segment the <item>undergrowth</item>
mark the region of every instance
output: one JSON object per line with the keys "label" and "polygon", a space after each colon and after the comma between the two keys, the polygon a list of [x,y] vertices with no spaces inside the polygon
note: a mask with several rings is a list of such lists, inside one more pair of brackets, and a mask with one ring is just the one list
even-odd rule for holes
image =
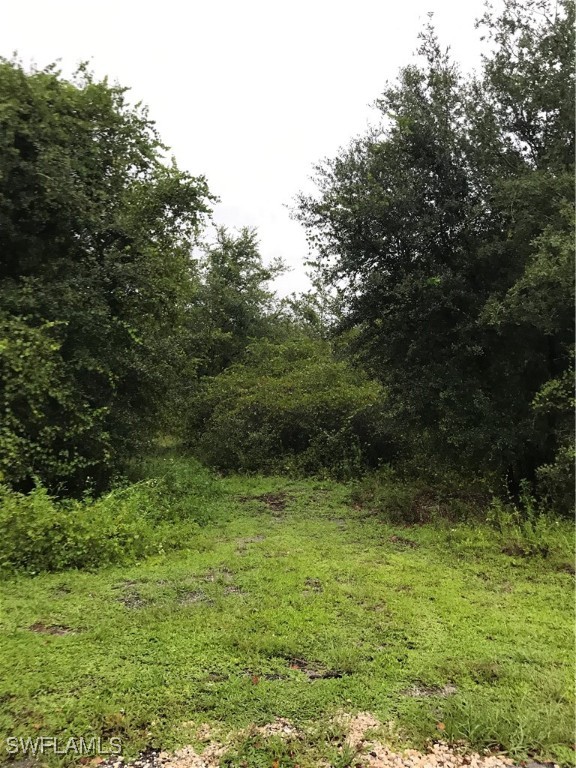
{"label": "undergrowth", "polygon": [[[469,506],[466,521],[454,518],[466,499],[447,487],[435,496],[424,484],[412,486],[389,473],[352,488],[330,481],[233,476],[218,479],[187,459],[167,457],[134,469],[131,485],[98,499],[60,503],[38,488],[29,498],[5,494],[0,543],[5,571],[0,587],[0,733],[25,738],[39,736],[121,738],[125,758],[150,748],[168,750],[195,742],[201,725],[249,735],[233,741],[224,765],[284,766],[355,765],[330,725],[339,713],[371,712],[382,724],[394,723],[394,746],[423,748],[442,731],[443,738],[481,749],[504,751],[517,762],[530,757],[573,765],[573,526],[533,508],[526,517],[503,501]],[[305,740],[261,739],[253,730],[280,717],[291,721]],[[73,756],[48,756],[47,763],[71,765]],[[535,535],[546,547],[529,545]],[[409,523],[401,513],[414,507]]]}
{"label": "undergrowth", "polygon": [[23,571],[31,575],[70,569],[91,569],[112,564],[129,564],[145,557],[179,547],[181,541],[190,537],[211,519],[212,503],[219,495],[218,481],[195,461],[172,457],[161,462],[151,459],[133,471],[135,476],[143,471],[149,478],[115,489],[98,499],[87,496],[80,500],[55,498],[40,484],[27,495],[12,491],[5,486],[0,486],[0,571],[7,572]]}

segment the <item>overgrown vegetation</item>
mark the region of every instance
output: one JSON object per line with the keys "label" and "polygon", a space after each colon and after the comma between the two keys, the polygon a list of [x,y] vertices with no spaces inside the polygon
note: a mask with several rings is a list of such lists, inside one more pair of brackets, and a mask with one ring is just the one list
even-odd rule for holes
{"label": "overgrown vegetation", "polygon": [[163,160],[164,148],[145,109],[128,105],[124,88],[97,81],[82,67],[72,83],[65,81],[54,67],[27,73],[18,62],[1,60],[0,65],[0,250],[3,265],[0,286],[0,401],[3,417],[0,429],[0,479],[18,489],[28,491],[37,477],[52,491],[67,495],[93,487],[103,491],[133,453],[144,449],[156,432],[183,366],[182,329],[191,287],[190,249],[209,210],[211,199],[204,179],[191,177]]}
{"label": "overgrown vegetation", "polygon": [[[517,760],[531,756],[568,765],[573,763],[572,525],[558,522],[547,533],[548,555],[509,552],[517,537],[477,521],[407,526],[391,524],[373,505],[350,500],[350,487],[329,481],[230,477],[217,482],[217,495],[211,490],[210,520],[204,527],[190,526],[186,515],[170,529],[179,551],[156,554],[136,565],[11,578],[0,585],[3,610],[0,620],[0,731],[18,736],[57,735],[64,739],[82,733],[120,737],[127,757],[149,746],[166,749],[191,742],[202,748],[197,729],[206,722],[224,743],[229,732],[287,717],[304,736],[287,742],[239,733],[225,765],[269,765],[281,755],[285,765],[317,766],[322,758],[339,759],[342,734],[331,722],[337,711],[368,711],[397,727],[385,735],[395,746],[421,746],[439,734],[437,724],[443,722],[445,739],[466,739],[474,748],[504,749]],[[196,486],[181,499],[183,508],[198,509]]]}
{"label": "overgrown vegetation", "polygon": [[183,537],[191,537],[211,519],[211,507],[218,496],[218,486],[207,471],[191,460],[173,459],[163,464],[161,473],[153,473],[149,478],[128,486],[119,488],[97,498],[85,497],[81,500],[53,498],[42,485],[26,494],[10,491],[6,486],[0,486],[0,573],[8,574],[19,570],[32,575],[43,572],[60,571],[72,568],[91,570],[111,564],[129,564],[144,557],[179,548]]}
{"label": "overgrown vegetation", "polygon": [[356,353],[387,391],[399,434],[405,435],[413,449],[425,443],[427,453],[451,467],[498,472],[516,494],[522,479],[532,482],[560,508],[571,514],[574,480],[573,401],[574,48],[574,2],[549,3],[544,0],[507,0],[500,11],[489,10],[479,25],[492,45],[478,76],[464,76],[439,43],[431,26],[421,34],[420,63],[405,67],[376,103],[379,121],[369,133],[317,168],[318,195],[301,196],[296,214],[308,231],[324,281],[338,289],[342,310],[339,328],[354,328]]}
{"label": "overgrown vegetation", "polygon": [[[428,25],[421,35],[419,56],[376,101],[377,125],[316,169],[317,194],[299,196],[295,211],[312,245],[313,290],[280,301],[270,285],[285,267],[262,257],[255,229],[209,230],[212,197],[205,180],[177,169],[144,108],[130,105],[124,88],[96,80],[83,65],[69,81],[54,67],[28,71],[18,60],[0,60],[0,569],[5,612],[0,615],[0,730],[13,735],[119,735],[129,756],[147,747],[169,748],[199,738],[198,725],[236,729],[222,765],[352,765],[357,756],[334,718],[339,711],[369,710],[389,726],[386,739],[419,746],[437,735],[510,755],[574,763],[571,618],[574,480],[574,0],[505,0],[478,23],[490,43],[479,73],[464,77]],[[300,735],[292,740],[267,739],[255,728],[277,716],[291,718]]]}
{"label": "overgrown vegetation", "polygon": [[385,396],[380,386],[344,361],[335,361],[327,341],[294,336],[278,344],[266,341],[248,346],[242,363],[236,364],[217,377],[204,381],[193,409],[190,430],[193,445],[203,459],[220,469],[322,475],[327,473],[340,478],[350,478],[392,456],[393,450],[387,431]]}

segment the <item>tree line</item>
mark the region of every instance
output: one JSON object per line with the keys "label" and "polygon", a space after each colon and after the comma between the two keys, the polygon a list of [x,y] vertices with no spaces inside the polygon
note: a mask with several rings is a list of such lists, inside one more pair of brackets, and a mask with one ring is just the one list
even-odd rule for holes
{"label": "tree line", "polygon": [[269,287],[283,265],[263,263],[255,231],[218,229],[211,243],[205,241],[215,199],[205,178],[190,175],[171,162],[145,107],[130,105],[124,88],[97,79],[83,66],[68,80],[54,67],[30,71],[16,59],[0,61],[0,408],[0,481],[22,492],[40,484],[63,496],[109,488],[132,457],[146,453],[159,435],[171,433],[207,462],[223,470],[329,473],[347,479],[385,463],[418,473],[427,467],[492,478],[514,493],[527,481],[535,494],[559,510],[571,508],[574,458],[573,401],[574,335],[574,0],[506,0],[498,11],[488,10],[477,26],[488,43],[479,73],[464,75],[429,25],[422,31],[416,62],[404,67],[376,101],[373,127],[315,169],[316,193],[298,196],[293,213],[306,230],[313,256],[314,289],[280,302]]}

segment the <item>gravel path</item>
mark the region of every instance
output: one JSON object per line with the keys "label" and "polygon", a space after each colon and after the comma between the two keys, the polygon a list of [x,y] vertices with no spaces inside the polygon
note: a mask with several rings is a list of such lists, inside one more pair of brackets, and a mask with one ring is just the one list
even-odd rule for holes
{"label": "gravel path", "polygon": [[[447,744],[441,741],[433,744],[427,752],[410,749],[399,752],[382,742],[371,738],[368,734],[381,729],[384,725],[369,713],[360,713],[354,716],[342,715],[335,721],[346,728],[347,734],[345,745],[357,753],[350,763],[351,768],[510,768],[517,765],[513,760],[501,755],[482,755],[466,750],[464,746]],[[111,768],[220,768],[221,762],[231,743],[212,740],[210,727],[201,726],[197,734],[198,740],[205,742],[205,747],[198,751],[190,745],[171,753],[150,751],[131,763],[125,763],[121,757],[101,765]],[[260,734],[264,738],[275,736],[288,739],[300,739],[305,737],[287,720],[279,718],[272,723],[259,727],[253,727],[235,736]],[[523,764],[521,768],[559,768],[554,763],[544,764],[531,761]],[[320,761],[317,768],[330,768],[328,761]]]}

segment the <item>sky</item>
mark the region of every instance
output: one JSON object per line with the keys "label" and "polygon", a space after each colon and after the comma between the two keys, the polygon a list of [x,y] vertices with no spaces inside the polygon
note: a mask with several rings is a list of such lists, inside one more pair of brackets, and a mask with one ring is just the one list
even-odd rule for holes
{"label": "sky", "polygon": [[302,226],[290,218],[289,208],[299,190],[312,191],[313,164],[333,155],[353,137],[364,132],[376,115],[370,106],[401,67],[410,62],[417,43],[417,35],[431,11],[441,42],[449,47],[464,71],[479,65],[481,45],[474,21],[482,12],[483,0],[275,0],[166,0],[150,2],[131,0],[21,0],[17,3],[4,1],[0,29],[0,55],[10,57],[16,51],[25,64],[33,62],[40,67],[59,59],[64,73],[70,73],[80,61],[89,61],[94,72],[131,88],[130,99],[146,103],[164,141],[180,167],[195,175],[205,174],[212,192],[221,199],[214,212],[214,222],[230,227],[257,227],[264,261],[279,257],[292,269],[275,286],[281,295],[307,288],[304,263],[309,254]]}

